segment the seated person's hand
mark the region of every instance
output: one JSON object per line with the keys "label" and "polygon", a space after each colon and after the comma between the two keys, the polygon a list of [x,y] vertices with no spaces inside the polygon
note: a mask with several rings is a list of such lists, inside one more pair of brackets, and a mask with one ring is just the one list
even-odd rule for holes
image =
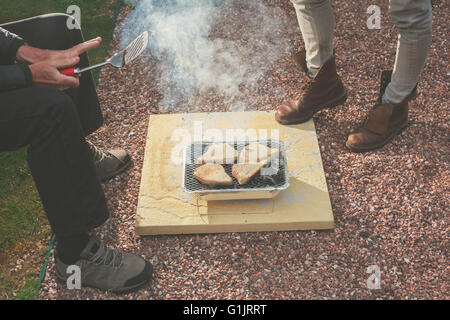
{"label": "seated person's hand", "polygon": [[69,67],[74,65],[80,61],[78,60],[74,63],[73,63],[72,59],[77,58],[83,53],[87,51],[95,48],[99,46],[102,40],[101,37],[97,37],[97,38],[81,43],[69,49],[65,50],[47,50],[36,48],[26,45],[21,46],[18,50],[16,55],[16,59],[19,63],[28,64],[32,64],[45,61],[51,64],[58,65],[63,64],[72,63]]}
{"label": "seated person's hand", "polygon": [[40,62],[30,65],[30,68],[32,75],[33,86],[48,87],[52,87],[61,90],[65,90],[70,88],[74,88],[79,86],[79,78],[77,77],[68,76],[64,75],[59,72],[58,65],[50,64],[44,61],[45,62]]}
{"label": "seated person's hand", "polygon": [[62,90],[79,86],[79,78],[67,76],[60,74],[59,70],[75,66],[80,60],[79,55],[87,51],[99,46],[102,40],[99,36],[97,38],[81,43],[67,50],[45,50],[32,47],[25,45],[19,48],[16,57],[18,62],[23,63],[30,64],[30,68],[32,73],[34,86],[40,86],[53,87]]}

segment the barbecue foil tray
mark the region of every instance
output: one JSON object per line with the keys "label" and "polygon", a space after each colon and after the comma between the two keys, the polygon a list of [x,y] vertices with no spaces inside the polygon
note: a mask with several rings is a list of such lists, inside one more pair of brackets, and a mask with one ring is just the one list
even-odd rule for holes
{"label": "barbecue foil tray", "polygon": [[[258,140],[257,141],[217,142],[195,142],[186,146],[184,154],[182,178],[182,183],[184,192],[195,195],[204,200],[232,200],[255,199],[269,199],[274,197],[282,190],[289,188],[289,181],[285,149],[282,141],[276,140]],[[221,186],[209,187],[203,184],[194,177],[193,172],[197,165],[197,159],[204,154],[211,145],[216,144],[228,143],[238,151],[238,155],[245,146],[253,142],[257,142],[272,148],[276,148],[280,150],[280,157],[264,167],[267,168],[268,174],[263,176],[260,172],[255,176],[245,185],[239,185],[237,181],[232,175],[232,164],[223,164],[225,171],[233,180],[233,185],[229,186]]]}

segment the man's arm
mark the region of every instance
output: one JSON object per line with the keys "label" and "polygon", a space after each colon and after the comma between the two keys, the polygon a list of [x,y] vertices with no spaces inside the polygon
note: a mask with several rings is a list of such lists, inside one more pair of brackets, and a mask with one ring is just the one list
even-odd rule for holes
{"label": "man's arm", "polygon": [[13,64],[16,58],[16,54],[19,48],[20,47],[25,44],[25,41],[20,37],[0,27],[0,65],[6,65]]}
{"label": "man's arm", "polygon": [[0,92],[5,91],[28,87],[32,86],[32,74],[29,66],[23,65],[13,65],[1,66],[0,64]]}
{"label": "man's arm", "polygon": [[10,90],[20,88],[27,87],[32,85],[32,74],[30,68],[24,65],[13,65],[18,49],[24,45],[24,40],[18,36],[9,32],[6,30],[0,27],[0,91]]}

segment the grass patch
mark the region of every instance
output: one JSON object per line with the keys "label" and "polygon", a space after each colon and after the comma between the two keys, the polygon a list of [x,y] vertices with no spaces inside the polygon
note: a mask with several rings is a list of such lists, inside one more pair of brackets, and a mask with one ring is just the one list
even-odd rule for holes
{"label": "grass patch", "polygon": [[23,286],[16,296],[17,301],[18,300],[34,300],[38,299],[38,281],[33,279],[28,279]]}
{"label": "grass patch", "polygon": [[16,242],[36,234],[39,230],[44,216],[39,197],[35,189],[32,177],[29,171],[26,159],[26,150],[22,149],[16,152],[1,153],[0,158],[0,250],[4,252],[14,245]]}
{"label": "grass patch", "polygon": [[51,232],[31,175],[28,168],[25,148],[14,152],[0,153],[0,299],[38,299],[38,275],[44,259],[45,247]]}
{"label": "grass patch", "polygon": [[17,280],[11,277],[5,278],[5,275],[0,275],[0,291],[5,293],[9,292],[10,296],[7,295],[5,298],[12,300],[36,300],[39,298],[38,291],[38,280],[36,279],[34,274],[27,274],[26,277],[28,278],[20,289],[16,292],[17,288],[16,287]]}
{"label": "grass patch", "polygon": [[[0,299],[37,299],[38,275],[44,259],[43,255],[50,235],[50,228],[47,221],[26,160],[26,148],[14,152],[0,153]],[[97,48],[89,52],[90,63],[94,64],[103,61],[108,49],[114,27],[113,14],[118,0],[0,0],[0,24],[43,14],[59,12],[66,13],[69,5],[78,5],[81,10],[81,24],[85,40],[99,36],[103,38],[102,44]],[[98,76],[100,69],[93,72],[94,78]]]}

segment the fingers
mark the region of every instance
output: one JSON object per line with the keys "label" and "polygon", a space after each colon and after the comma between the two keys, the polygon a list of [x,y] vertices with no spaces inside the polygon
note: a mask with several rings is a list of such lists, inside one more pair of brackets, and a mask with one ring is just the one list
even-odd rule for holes
{"label": "fingers", "polygon": [[55,67],[61,69],[72,67],[79,63],[80,60],[79,55],[87,51],[99,46],[102,40],[101,37],[97,37],[97,38],[81,43],[68,50],[60,51],[53,53],[48,61],[51,64]]}
{"label": "fingers", "polygon": [[51,64],[47,62],[41,62],[34,64],[30,65],[30,68],[32,75],[33,86],[44,87],[51,87],[63,90],[70,88],[78,87],[80,83],[78,77],[67,76],[60,73],[58,69]]}
{"label": "fingers", "polygon": [[58,81],[58,85],[61,90],[65,90],[71,88],[75,88],[79,86],[79,78],[77,77],[68,76],[60,74]]}
{"label": "fingers", "polygon": [[75,88],[79,86],[79,80],[78,76],[69,76],[61,74],[58,69],[53,69],[52,71],[54,78],[55,83],[58,89],[63,90],[70,88]]}
{"label": "fingers", "polygon": [[101,37],[97,37],[97,38],[81,43],[75,46],[71,49],[70,50],[73,54],[78,56],[83,53],[87,51],[95,48],[99,46],[102,40],[102,38]]}
{"label": "fingers", "polygon": [[72,67],[79,63],[80,59],[79,56],[74,56],[69,54],[67,55],[61,55],[56,59],[53,62],[53,64],[56,68],[63,69],[67,68]]}

